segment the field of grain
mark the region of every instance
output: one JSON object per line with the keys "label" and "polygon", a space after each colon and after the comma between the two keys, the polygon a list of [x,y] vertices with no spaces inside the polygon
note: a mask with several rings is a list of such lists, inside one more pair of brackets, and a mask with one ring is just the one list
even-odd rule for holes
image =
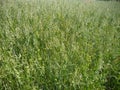
{"label": "field of grain", "polygon": [[96,1],[87,2],[79,0],[4,0],[0,0],[0,90],[119,90],[120,86],[120,24],[120,3],[116,2],[112,2]]}

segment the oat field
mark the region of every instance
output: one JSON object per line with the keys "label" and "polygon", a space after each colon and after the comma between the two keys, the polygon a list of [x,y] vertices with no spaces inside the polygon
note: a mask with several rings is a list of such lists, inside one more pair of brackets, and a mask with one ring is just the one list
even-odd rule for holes
{"label": "oat field", "polygon": [[114,1],[110,2],[98,1],[93,1],[87,2],[83,0],[22,0],[0,0],[0,90],[120,90],[120,3]]}

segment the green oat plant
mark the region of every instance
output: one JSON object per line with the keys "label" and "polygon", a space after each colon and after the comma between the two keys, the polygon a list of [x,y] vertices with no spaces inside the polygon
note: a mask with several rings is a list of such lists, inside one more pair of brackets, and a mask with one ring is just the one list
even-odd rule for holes
{"label": "green oat plant", "polygon": [[87,2],[82,1],[78,0],[0,0],[0,90],[119,90],[120,82],[120,46],[120,3],[114,2],[95,1]]}

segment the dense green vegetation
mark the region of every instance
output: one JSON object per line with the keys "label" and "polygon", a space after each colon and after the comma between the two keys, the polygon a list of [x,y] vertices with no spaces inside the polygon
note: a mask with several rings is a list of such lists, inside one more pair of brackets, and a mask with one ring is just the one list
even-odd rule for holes
{"label": "dense green vegetation", "polygon": [[101,1],[120,1],[120,0],[98,0]]}
{"label": "dense green vegetation", "polygon": [[100,1],[92,2],[83,2],[76,0],[4,0],[0,2],[0,90],[119,90],[120,86],[120,24],[120,3],[114,2],[98,2]]}

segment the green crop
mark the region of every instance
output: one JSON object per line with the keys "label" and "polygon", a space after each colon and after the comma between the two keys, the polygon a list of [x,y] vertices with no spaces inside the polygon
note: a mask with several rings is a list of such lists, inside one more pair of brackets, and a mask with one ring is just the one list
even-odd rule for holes
{"label": "green crop", "polygon": [[119,90],[120,86],[120,24],[120,3],[114,2],[95,1],[87,2],[76,0],[4,0],[0,2],[0,90]]}

